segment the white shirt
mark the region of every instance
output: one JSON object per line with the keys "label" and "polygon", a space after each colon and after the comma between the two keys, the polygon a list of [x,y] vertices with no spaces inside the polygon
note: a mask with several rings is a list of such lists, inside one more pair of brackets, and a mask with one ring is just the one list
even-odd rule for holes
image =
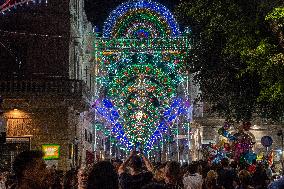
{"label": "white shirt", "polygon": [[197,173],[193,174],[190,174],[187,176],[183,178],[183,182],[184,186],[185,189],[202,189],[202,186],[203,180],[201,175]]}
{"label": "white shirt", "polygon": [[0,182],[0,189],[6,189],[5,183],[1,181]]}

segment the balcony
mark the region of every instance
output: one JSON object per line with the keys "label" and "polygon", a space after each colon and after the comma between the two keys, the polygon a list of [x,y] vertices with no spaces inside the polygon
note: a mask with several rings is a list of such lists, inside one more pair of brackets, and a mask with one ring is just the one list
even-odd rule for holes
{"label": "balcony", "polygon": [[79,80],[57,79],[49,79],[47,80],[0,80],[0,95],[12,98],[15,97],[19,98],[20,97],[44,96],[50,96],[72,98],[78,98],[82,97],[83,87],[83,82]]}

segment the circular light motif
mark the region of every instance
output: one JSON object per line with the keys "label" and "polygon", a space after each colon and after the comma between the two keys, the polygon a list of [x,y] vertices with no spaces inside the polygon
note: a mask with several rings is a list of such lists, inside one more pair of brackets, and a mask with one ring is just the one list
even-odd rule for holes
{"label": "circular light motif", "polygon": [[104,37],[108,38],[112,36],[112,32],[114,31],[114,28],[120,18],[132,11],[136,14],[135,11],[145,10],[149,12],[147,13],[152,13],[153,18],[155,18],[154,14],[155,15],[159,15],[160,18],[166,22],[168,27],[170,28],[170,33],[167,35],[172,36],[176,36],[180,35],[180,32],[179,27],[175,19],[172,14],[167,8],[160,4],[149,0],[134,0],[136,1],[132,1],[125,3],[124,3],[116,8],[109,16],[104,26],[103,37]]}

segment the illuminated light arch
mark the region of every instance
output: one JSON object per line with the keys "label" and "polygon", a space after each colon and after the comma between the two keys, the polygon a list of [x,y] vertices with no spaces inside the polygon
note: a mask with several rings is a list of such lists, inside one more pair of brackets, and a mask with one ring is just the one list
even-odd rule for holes
{"label": "illuminated light arch", "polygon": [[127,29],[125,37],[130,38],[133,36],[139,36],[139,32],[144,32],[145,36],[139,38],[147,38],[152,37],[150,38],[155,38],[161,35],[159,31],[152,29],[154,28],[152,24],[153,23],[147,22],[145,23],[135,23],[133,24]]}
{"label": "illuminated light arch", "polygon": [[109,16],[106,22],[105,23],[103,31],[103,37],[107,38],[112,37],[113,32],[118,20],[125,15],[134,10],[134,12],[139,10],[151,12],[154,15],[158,15],[165,20],[171,31],[170,36],[174,37],[180,35],[180,32],[179,27],[174,17],[170,11],[164,6],[158,3],[154,2],[150,0],[134,0],[136,1],[132,1],[125,3],[124,3],[117,7]]}
{"label": "illuminated light arch", "polygon": [[164,37],[171,36],[172,31],[170,27],[164,19],[159,15],[154,12],[152,12],[148,10],[142,9],[138,9],[140,10],[133,10],[124,15],[119,18],[114,26],[112,31],[111,36],[115,38],[119,38],[124,37],[125,34],[127,34],[127,30],[132,28],[131,26],[135,24],[142,23],[147,23],[149,24],[147,28],[152,28],[150,29],[155,30],[155,33],[159,33],[159,37]]}
{"label": "illuminated light arch", "polygon": [[98,103],[97,111],[106,122],[111,123],[114,129],[110,132],[122,145],[124,149],[129,149],[139,143],[146,153],[157,147],[156,144],[165,142],[162,136],[167,135],[165,141],[169,137],[166,129],[171,129],[175,119],[186,112],[186,103],[178,98],[183,95],[178,89],[183,81],[185,58],[191,47],[189,35],[181,35],[179,27],[170,11],[165,7],[157,3],[150,0],[132,0],[119,6],[110,15],[105,23],[102,37],[97,36],[94,45],[96,62],[106,75],[101,75],[100,81],[103,91],[101,95],[107,103]]}
{"label": "illuminated light arch", "polygon": [[46,3],[47,3],[47,0],[6,0],[3,4],[0,4],[0,12],[3,14],[8,11],[12,9],[12,8],[16,8],[17,6],[21,6],[25,4],[34,3],[41,3],[43,1]]}

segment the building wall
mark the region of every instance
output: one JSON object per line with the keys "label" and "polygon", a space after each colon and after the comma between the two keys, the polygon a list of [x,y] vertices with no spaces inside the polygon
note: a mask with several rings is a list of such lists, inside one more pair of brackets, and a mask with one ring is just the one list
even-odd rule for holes
{"label": "building wall", "polygon": [[[5,48],[1,47],[1,54],[6,54],[6,59],[1,59],[0,76],[6,78],[15,75],[19,77],[23,75],[28,78],[35,77],[55,76],[68,77],[69,63],[69,39],[70,35],[69,0],[64,0],[60,1],[54,0],[49,0],[47,4],[37,4],[30,7],[25,7],[21,9],[14,10],[7,14],[0,17],[0,41],[7,47]],[[8,70],[7,74],[3,71],[12,66],[13,65],[13,70]]]}
{"label": "building wall", "polygon": [[[90,76],[83,78],[84,69],[89,63],[85,60],[83,39],[91,27],[87,22],[83,9],[83,1],[79,0],[48,0],[48,4],[40,4],[16,10],[9,14],[0,17],[0,86],[0,94],[4,99],[4,107],[5,115],[8,119],[7,133],[7,137],[30,137],[31,141],[31,149],[41,149],[41,144],[59,144],[61,147],[61,156],[59,160],[47,161],[48,165],[52,164],[56,164],[59,169],[67,170],[71,167],[80,166],[80,162],[85,162],[82,149],[92,151],[91,140],[88,145],[78,142],[82,137],[80,133],[86,128],[90,136],[92,132],[88,124],[80,123],[80,114],[88,104],[84,100],[82,91],[78,91],[77,95],[73,96],[59,92],[62,89],[57,85],[62,81],[71,81],[70,90],[74,90],[74,84],[73,79],[86,81]],[[36,87],[17,84],[23,80],[31,81],[36,83]],[[39,84],[47,80],[49,85]],[[35,91],[26,94],[27,90]],[[10,85],[6,85],[6,81],[9,81]],[[52,96],[48,90],[53,93]],[[87,87],[84,91],[88,91]]]}
{"label": "building wall", "polygon": [[5,116],[7,120],[7,137],[30,137],[31,144],[31,149],[41,150],[41,146],[44,144],[59,144],[61,148],[60,153],[60,159],[53,162],[57,165],[59,169],[67,170],[70,169],[70,165],[72,164],[72,160],[70,154],[70,145],[73,141],[75,133],[75,126],[76,122],[72,122],[68,117],[73,114],[71,109],[70,111],[70,105],[59,102],[53,99],[53,102],[40,99],[35,99],[31,102],[26,100],[8,99],[4,99],[4,104]]}

